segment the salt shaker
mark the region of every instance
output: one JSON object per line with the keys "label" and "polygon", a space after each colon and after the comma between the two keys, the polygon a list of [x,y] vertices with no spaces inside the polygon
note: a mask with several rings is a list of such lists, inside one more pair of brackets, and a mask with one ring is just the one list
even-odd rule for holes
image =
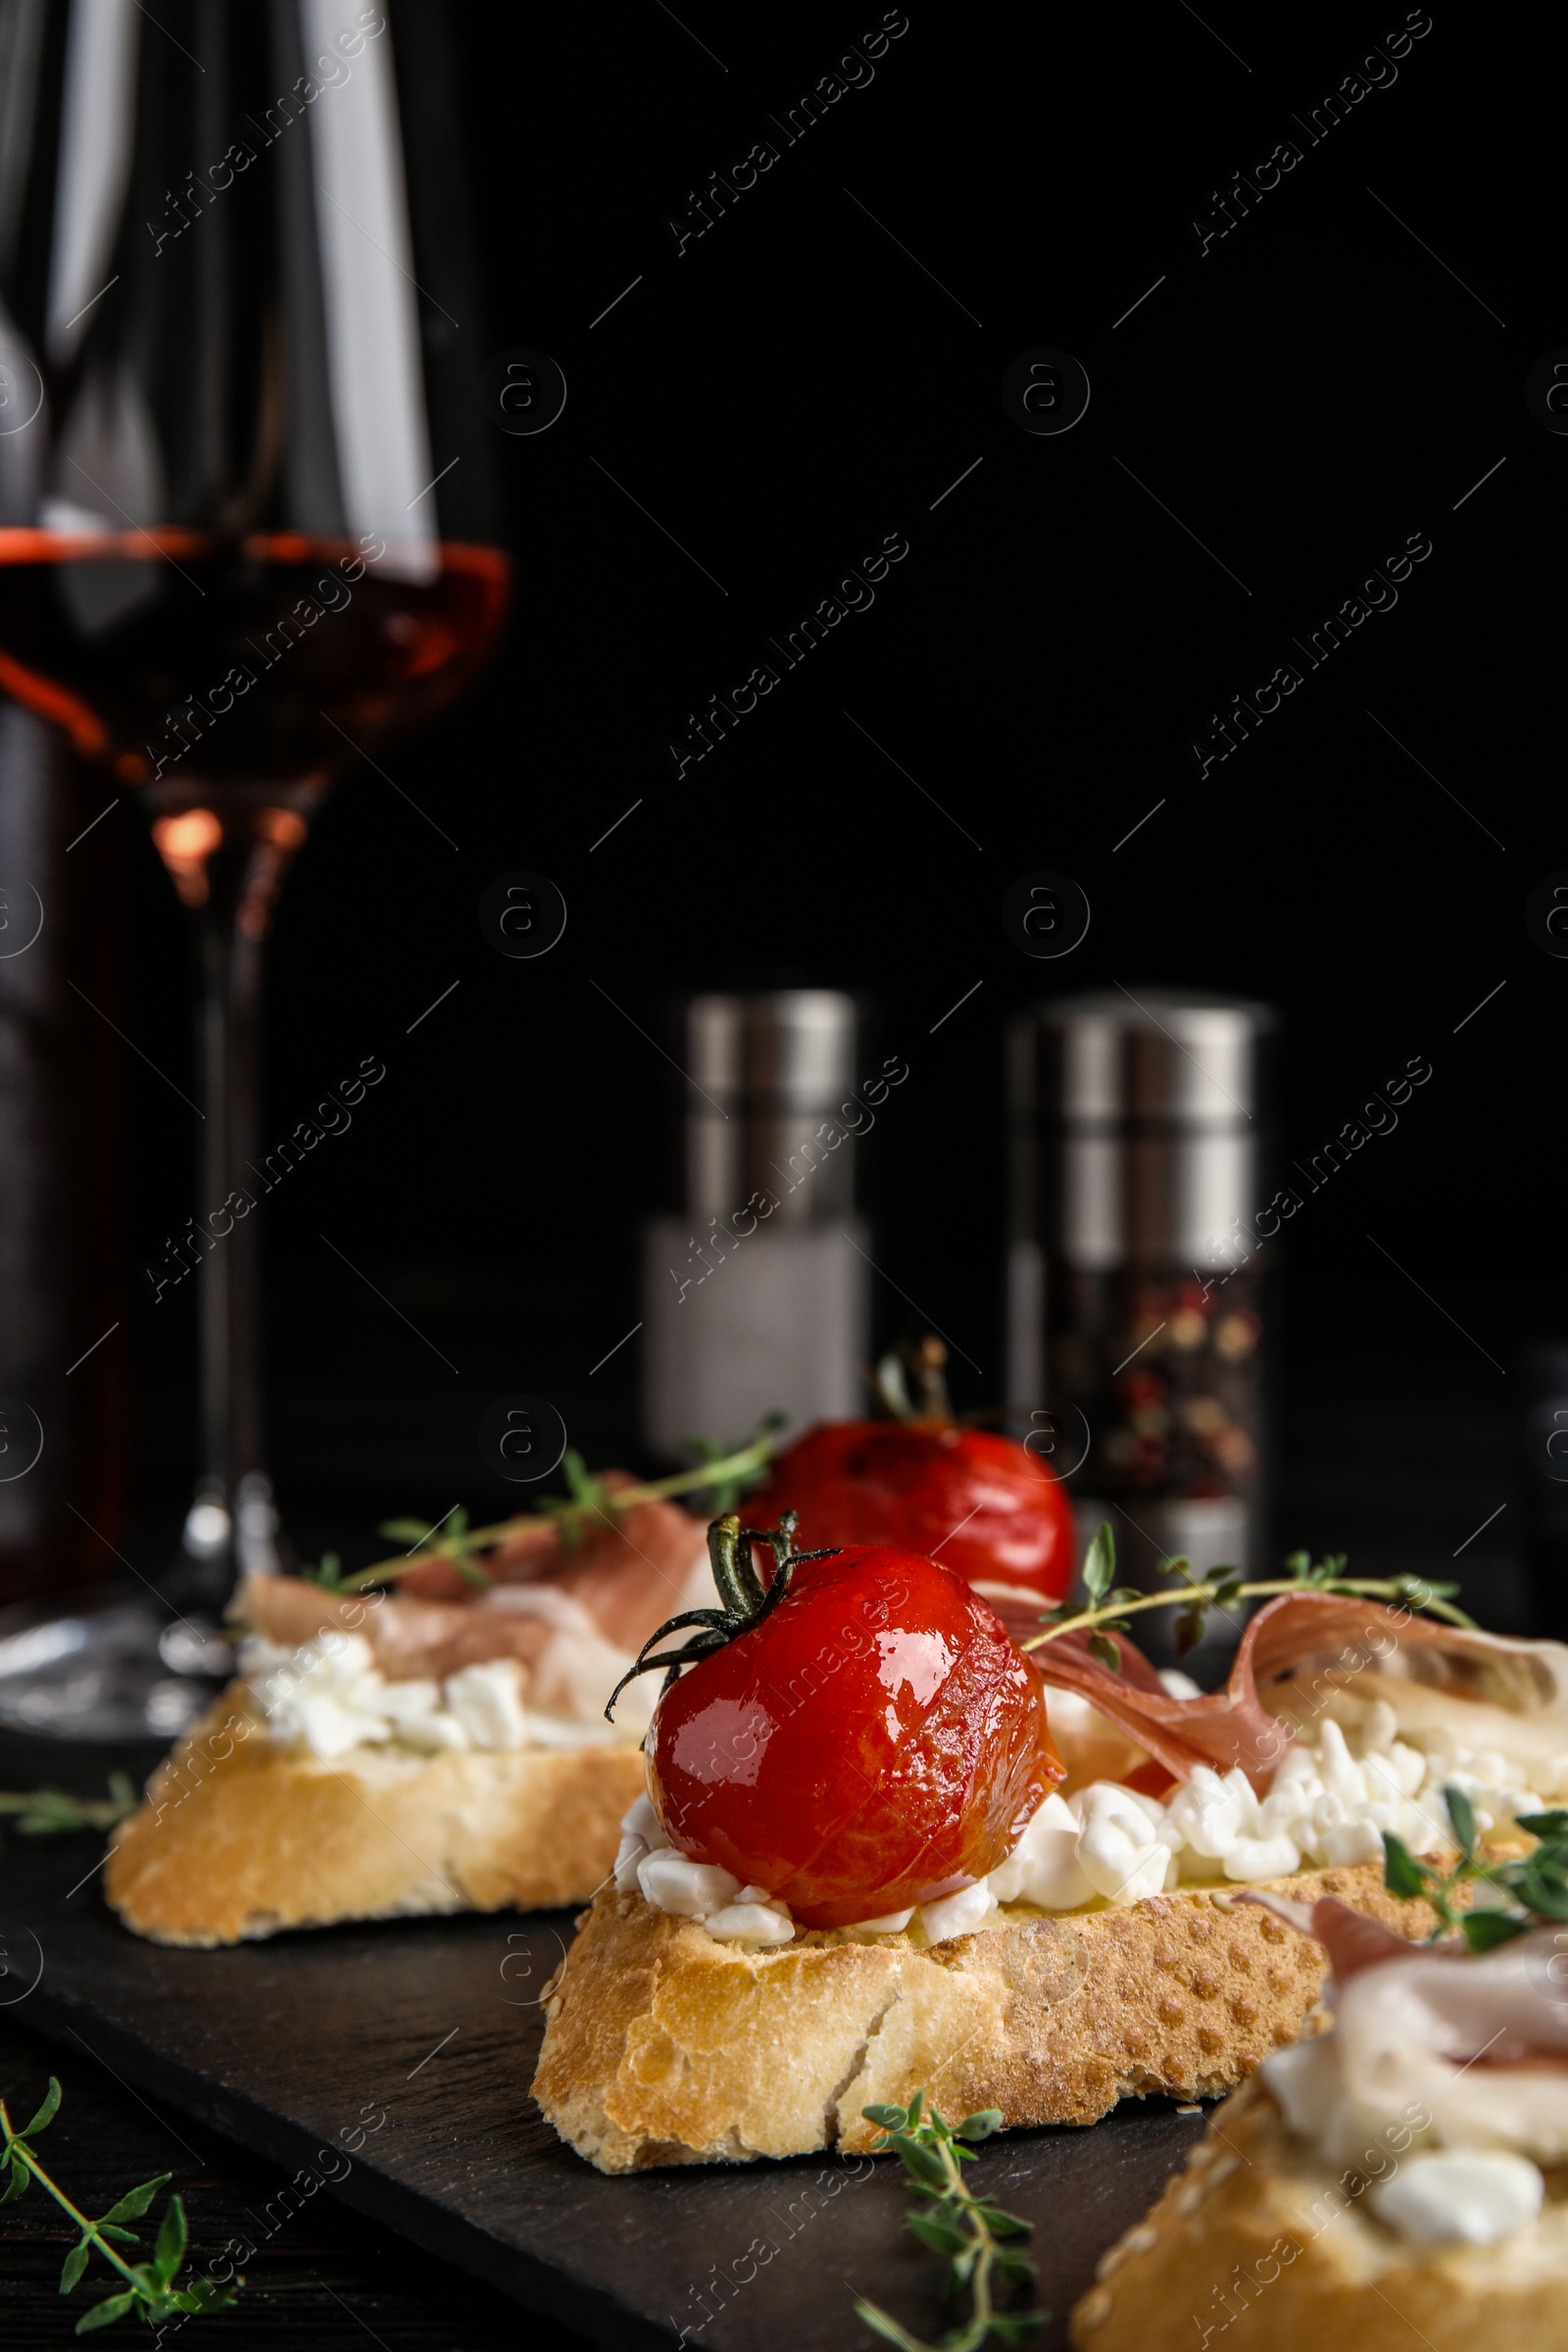
{"label": "salt shaker", "polygon": [[869,1237],[858,1200],[858,1153],[905,1065],[869,1066],[856,1000],[838,992],[801,988],[751,996],[699,994],[676,1008],[669,1054],[681,1071],[665,1099],[661,1207],[644,1228],[642,1275],[645,1436],[653,1452],[670,1458],[688,1457],[693,1436],[735,1439],[773,1411],[795,1426],[858,1411],[869,1351]]}

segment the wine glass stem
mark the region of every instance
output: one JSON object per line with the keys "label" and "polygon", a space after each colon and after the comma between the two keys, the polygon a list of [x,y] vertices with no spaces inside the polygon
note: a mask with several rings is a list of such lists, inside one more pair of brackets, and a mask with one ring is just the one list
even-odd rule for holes
{"label": "wine glass stem", "polygon": [[262,948],[236,921],[234,906],[211,901],[196,915],[200,976],[198,1069],[203,1121],[199,1147],[200,1205],[208,1240],[201,1265],[200,1347],[202,1466],[207,1486],[233,1517],[240,1481],[261,1469],[255,1218],[261,1188],[255,1168],[261,963]]}
{"label": "wine glass stem", "polygon": [[180,1582],[193,1603],[221,1604],[241,1573],[276,1573],[281,1566],[270,1482],[262,1468],[259,1347],[258,1220],[261,1201],[271,1188],[270,1161],[259,1165],[257,1119],[262,955],[273,902],[326,782],[314,774],[286,784],[226,783],[219,790],[186,779],[152,800],[154,841],[192,918],[197,976],[196,1057],[199,1101],[198,1203],[191,1244],[199,1268],[201,1478],[185,1523]]}
{"label": "wine glass stem", "polygon": [[262,1467],[259,1346],[258,1217],[270,1181],[258,1163],[257,1117],[262,956],[270,901],[286,861],[286,852],[247,839],[238,825],[204,871],[204,894],[193,909],[199,987],[196,1041],[200,1126],[198,1158],[199,1348],[201,1475],[185,1527],[184,1548],[194,1599],[219,1606],[245,1572],[274,1573],[281,1567],[270,1485]]}

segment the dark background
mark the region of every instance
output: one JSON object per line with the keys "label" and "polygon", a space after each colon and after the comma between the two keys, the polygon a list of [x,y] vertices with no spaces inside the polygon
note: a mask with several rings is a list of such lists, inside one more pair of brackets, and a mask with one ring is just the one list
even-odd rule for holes
{"label": "dark background", "polygon": [[[588,1373],[636,1318],[635,1225],[654,1195],[657,1011],[668,990],[770,976],[869,988],[911,1073],[870,1144],[881,1267],[975,1362],[959,1403],[1001,1398],[1003,1020],[1049,986],[1197,984],[1267,998],[1285,1014],[1282,1156],[1310,1152],[1414,1054],[1432,1081],[1289,1227],[1280,1537],[1429,1571],[1505,1502],[1462,1561],[1497,1621],[1518,1622],[1520,1344],[1568,1322],[1549,1184],[1566,972],[1525,935],[1526,892],[1563,858],[1549,720],[1557,594],[1548,574],[1568,450],[1526,414],[1524,371],[1564,330],[1533,240],[1559,213],[1545,103],[1563,69],[1561,30],[1543,15],[1504,41],[1480,9],[1442,6],[1397,72],[1315,148],[1287,123],[1405,19],[1402,8],[1193,13],[1177,1],[1120,11],[914,12],[875,70],[678,259],[663,220],[734,158],[879,15],[616,11],[454,11],[483,308],[460,322],[475,366],[514,345],[552,353],[570,387],[561,421],[537,438],[494,437],[518,585],[512,626],[486,682],[459,711],[344,782],[288,886],[272,943],[265,1135],[283,1132],[367,1054],[388,1077],[265,1209],[272,1463],[298,1542],[370,1557],[379,1515],[507,1502],[473,1445],[483,1406],[509,1389],[549,1395],[590,1460],[636,1460],[636,1344]],[[190,1287],[154,1311],[143,1275],[192,1206],[189,1116],[168,1087],[130,1062],[138,1560],[172,1538],[193,1475]],[[891,531],[910,542],[876,596],[681,780],[662,746]],[[1413,532],[1434,545],[1398,596],[1202,782],[1185,746]],[[185,946],[173,894],[126,807],[130,1035],[189,1092]],[[1094,906],[1086,942],[1061,964],[1030,963],[1002,934],[1003,892],[1037,866],[1074,875]],[[563,943],[539,962],[504,961],[474,922],[484,884],[517,866],[549,874],[570,907]],[[1094,396],[1069,435],[1028,436],[1002,410],[1003,368],[1039,344],[1076,354]],[[1186,220],[1288,135],[1304,160],[1201,259]],[[326,1234],[418,1329],[399,1320],[325,1246]],[[908,1311],[879,1285],[885,1329]]]}

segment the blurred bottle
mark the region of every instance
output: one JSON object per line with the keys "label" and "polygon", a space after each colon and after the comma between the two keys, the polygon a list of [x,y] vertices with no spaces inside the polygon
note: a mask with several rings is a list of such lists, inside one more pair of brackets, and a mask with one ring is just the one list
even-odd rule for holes
{"label": "blurred bottle", "polygon": [[869,1353],[869,1237],[857,1205],[857,1152],[897,1077],[861,1069],[861,1027],[854,999],[834,992],[801,989],[752,996],[701,995],[678,1007],[669,1050],[682,1074],[671,1081],[663,1119],[661,1208],[645,1228],[643,1255],[644,1422],[647,1443],[662,1457],[685,1458],[694,1434],[727,1441],[777,1409],[795,1426],[859,1411]]}
{"label": "blurred bottle", "polygon": [[[1011,1033],[1012,1225],[1008,1274],[1009,1396],[1058,1432],[1080,1415],[1088,1453],[1073,1489],[1082,1532],[1109,1517],[1125,1581],[1158,1585],[1164,1558],[1185,1553],[1200,1570],[1233,1564],[1256,1573],[1264,1559],[1267,1452],[1263,1369],[1272,1303],[1263,1269],[1278,1258],[1280,1220],[1262,1184],[1272,1015],[1265,1006],[1181,992],[1143,990],[1052,1002],[1021,1017]],[[1139,1639],[1156,1657],[1169,1656],[1173,1628],[1156,1612],[1140,1620]],[[1239,1630],[1213,1613],[1204,1645],[1220,1649]]]}
{"label": "blurred bottle", "polygon": [[0,702],[0,1600],[42,1594],[115,1571],[124,1513],[126,1401],[121,1225],[122,1109],[119,1045],[104,1016],[117,1010],[118,817],[92,824],[113,795],[106,781],[79,768],[50,730],[13,706]]}

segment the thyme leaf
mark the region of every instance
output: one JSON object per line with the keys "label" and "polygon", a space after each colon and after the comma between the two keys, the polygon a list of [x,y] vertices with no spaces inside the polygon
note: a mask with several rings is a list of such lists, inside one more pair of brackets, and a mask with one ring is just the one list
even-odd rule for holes
{"label": "thyme leaf", "polygon": [[109,1795],[102,1799],[82,1799],[48,1785],[30,1791],[0,1791],[0,1816],[16,1816],[18,1828],[24,1837],[39,1838],[71,1834],[87,1829],[110,1829],[135,1811],[140,1800],[131,1780],[122,1771],[109,1775]]}
{"label": "thyme leaf", "polygon": [[[1460,1858],[1447,1872],[1416,1856],[1392,1833],[1384,1832],[1386,1888],[1400,1897],[1425,1899],[1438,1917],[1429,1941],[1461,1932],[1473,1953],[1487,1952],[1544,1923],[1568,1920],[1568,1812],[1557,1810],[1519,1818],[1516,1825],[1538,1840],[1529,1855],[1493,1861],[1484,1856],[1471,1800],[1461,1788],[1449,1784],[1443,1792]],[[1458,1889],[1468,1884],[1492,1888],[1485,1908],[1463,1909],[1456,1898]]]}
{"label": "thyme leaf", "polygon": [[882,2131],[873,2152],[898,2152],[918,2201],[906,2220],[912,2233],[931,2251],[948,2258],[943,2289],[948,2298],[968,2294],[970,2314],[929,2348],[869,2299],[857,2298],[856,2312],[871,2330],[905,2352],[976,2352],[990,2335],[1005,2346],[1022,2345],[1050,2317],[1043,2310],[999,2311],[995,2289],[1031,2289],[1035,2265],[1001,2241],[1028,2235],[1033,2225],[971,2193],[963,2181],[961,2164],[974,2161],[974,2144],[990,2137],[1003,2122],[1001,2110],[982,2110],[950,2127],[934,2107],[923,2113],[923,2093],[916,2090],[906,2109],[889,2105],[866,2106],[861,2113]]}
{"label": "thyme leaf", "polygon": [[46,2100],[21,2132],[13,2126],[4,2101],[0,2099],[0,2166],[11,2176],[0,2204],[14,2200],[35,2180],[75,2224],[79,2235],[65,2257],[59,2292],[69,2295],[81,2280],[94,2251],[104,2258],[125,2283],[120,2290],[89,2308],[76,2324],[76,2335],[96,2331],[134,2310],[152,2325],[181,2315],[205,2315],[227,2308],[236,2300],[236,2288],[200,2278],[181,2287],[177,2282],[187,2247],[187,2228],[182,2202],[176,2193],[168,2200],[150,2260],[131,2265],[116,2249],[116,2243],[135,2245],[136,2233],[119,2225],[144,2216],[172,2176],[165,2172],[127,2191],[96,2221],[81,2211],[43,2167],[31,2142],[52,2123],[61,2103],[61,2083],[51,2076]]}

